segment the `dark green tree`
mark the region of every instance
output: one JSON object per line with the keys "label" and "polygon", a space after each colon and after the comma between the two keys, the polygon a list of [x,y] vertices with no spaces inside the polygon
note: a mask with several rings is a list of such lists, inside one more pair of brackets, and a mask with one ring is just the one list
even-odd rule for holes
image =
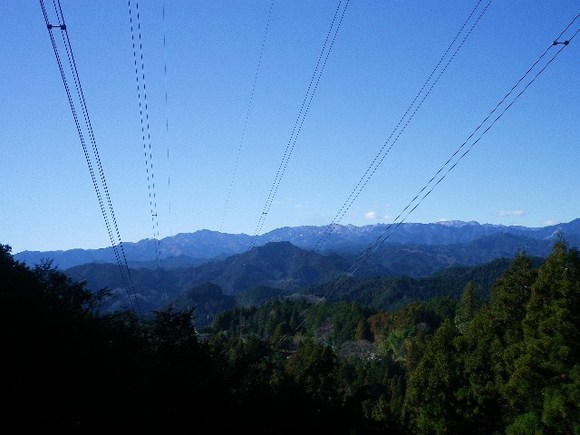
{"label": "dark green tree", "polygon": [[323,403],[332,403],[336,397],[334,390],[335,384],[336,355],[330,347],[318,344],[313,339],[307,339],[300,344],[296,350],[288,359],[286,366],[286,372],[313,397]]}
{"label": "dark green tree", "polygon": [[523,323],[523,341],[516,348],[520,352],[514,363],[514,369],[504,389],[505,394],[510,403],[519,413],[507,430],[508,433],[529,433],[534,432],[567,434],[580,432],[580,385],[579,381],[580,363],[580,259],[577,249],[569,249],[565,241],[560,238],[554,245],[552,252],[539,270],[537,278],[531,289],[531,293]]}
{"label": "dark green tree", "polygon": [[482,306],[484,302],[481,287],[470,281],[466,286],[461,298],[457,306],[455,320],[455,324],[458,330],[463,333],[476,314]]}
{"label": "dark green tree", "polygon": [[457,336],[458,332],[451,319],[446,319],[437,330],[427,347],[424,355],[415,371],[410,374],[408,383],[403,412],[403,420],[412,428],[412,432],[423,434],[436,434],[461,433],[461,417],[458,413],[459,405],[455,394],[461,384],[461,376],[457,352],[454,342]]}
{"label": "dark green tree", "polygon": [[[522,252],[515,257],[508,270],[492,286],[490,303],[483,307],[465,327],[464,334],[457,339],[456,343],[460,358],[464,381],[456,394],[460,402],[462,418],[472,433],[491,433],[502,430],[511,418],[510,408],[500,391],[509,377],[513,363],[513,347],[518,345],[523,337],[522,321],[525,315],[525,308],[530,296],[530,289],[535,279],[536,273],[527,255]],[[469,302],[472,298],[466,289],[462,302]],[[458,311],[469,312],[470,302],[466,308],[464,304]]]}

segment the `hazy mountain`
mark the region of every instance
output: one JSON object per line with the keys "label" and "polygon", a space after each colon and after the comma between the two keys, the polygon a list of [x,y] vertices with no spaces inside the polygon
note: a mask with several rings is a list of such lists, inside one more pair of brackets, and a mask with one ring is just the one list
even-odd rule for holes
{"label": "hazy mountain", "polygon": [[[326,256],[298,248],[287,242],[278,242],[256,247],[247,252],[229,257],[223,260],[212,261],[196,267],[164,269],[131,268],[132,280],[142,311],[150,311],[163,306],[185,291],[210,283],[220,287],[225,295],[235,295],[258,286],[273,288],[283,292],[314,284],[330,281],[347,268],[349,264],[344,258],[337,256]],[[89,288],[94,291],[108,287],[113,293],[113,298],[103,309],[113,310],[125,307],[126,301],[126,291],[121,280],[117,265],[98,263],[91,263],[70,268],[65,271],[74,280],[87,282]]]}
{"label": "hazy mountain", "polygon": [[[375,242],[378,237],[388,234],[388,243],[436,246],[440,245],[463,244],[485,237],[501,234],[505,234],[537,240],[553,241],[560,231],[573,246],[580,246],[580,218],[567,223],[537,228],[483,224],[472,222],[448,221],[427,224],[403,223],[394,230],[392,226],[381,224],[358,227],[351,225],[336,225],[331,228],[327,226],[308,226],[279,228],[256,238],[254,246],[260,246],[272,242],[289,242],[298,247],[323,253],[342,253],[363,248]],[[158,244],[161,268],[195,266],[212,259],[220,259],[247,251],[252,243],[252,236],[245,234],[227,234],[206,230],[202,230],[192,233],[185,233],[161,239]],[[89,250],[77,249],[62,251],[26,251],[13,255],[16,260],[25,262],[31,266],[47,258],[53,259],[55,266],[64,269],[87,263],[116,263],[113,251],[111,247]],[[134,243],[123,243],[124,250],[129,264],[157,268],[155,241],[150,238]]]}
{"label": "hazy mountain", "polygon": [[[160,240],[157,247],[159,250],[161,267],[176,267],[198,265],[209,259],[228,256],[243,252],[248,249],[251,240],[250,236],[242,234],[234,235],[205,230],[201,230],[194,233],[177,234]],[[54,260],[54,264],[61,269],[66,269],[77,265],[89,263],[117,263],[112,247],[96,249],[76,249],[61,251],[26,251],[13,255],[16,260],[25,262],[29,265],[37,264],[43,260],[49,258]],[[157,268],[155,240],[151,239],[146,239],[135,243],[123,243],[123,248],[127,259],[130,264],[146,267]]]}
{"label": "hazy mountain", "polygon": [[[497,234],[462,244],[442,245],[386,244],[363,262],[356,264],[362,253],[355,250],[343,256],[336,254],[324,255],[299,248],[288,242],[272,242],[222,260],[214,260],[195,267],[177,267],[169,269],[131,268],[132,281],[142,310],[148,311],[157,309],[177,300],[182,307],[195,300],[208,304],[207,314],[214,315],[209,306],[223,306],[231,303],[226,296],[235,296],[241,298],[241,294],[260,287],[268,289],[267,296],[295,291],[314,285],[326,285],[348,272],[355,277],[407,277],[416,279],[426,277],[451,267],[480,265],[499,258],[510,259],[519,251],[525,251],[531,256],[544,257],[550,250],[553,242],[520,237],[508,234]],[[117,265],[105,263],[91,263],[70,268],[64,271],[76,281],[87,281],[89,288],[96,291],[102,288],[109,288],[113,293],[113,297],[103,309],[115,310],[125,307],[127,296]],[[263,292],[259,294],[246,294],[245,298],[251,302],[265,297]],[[220,301],[207,302],[217,287],[220,292]],[[190,297],[180,298],[185,292],[191,292]],[[205,288],[208,283],[216,287]]]}
{"label": "hazy mountain", "polygon": [[202,282],[209,281],[221,286],[226,294],[235,294],[247,289],[260,285],[290,290],[314,283],[329,281],[346,269],[347,263],[343,258],[336,256],[326,256],[310,251],[306,251],[295,246],[288,242],[272,242],[262,246],[256,247],[247,252],[233,256],[221,261],[210,262],[195,268],[191,269],[192,282]]}
{"label": "hazy mountain", "polygon": [[[553,239],[544,240],[518,236],[507,233],[498,233],[486,236],[464,243],[457,243],[444,245],[412,244],[385,244],[377,249],[367,261],[367,268],[373,268],[377,275],[385,275],[408,276],[417,278],[428,276],[443,269],[454,266],[476,266],[500,258],[513,258],[519,251],[525,251],[529,256],[546,257],[553,247]],[[366,271],[364,275],[371,275],[371,271]]]}

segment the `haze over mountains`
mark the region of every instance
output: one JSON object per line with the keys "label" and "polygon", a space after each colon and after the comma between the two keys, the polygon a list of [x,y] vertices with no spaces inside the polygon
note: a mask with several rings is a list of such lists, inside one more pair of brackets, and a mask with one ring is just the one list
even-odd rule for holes
{"label": "haze over mountains", "polygon": [[[280,228],[256,237],[254,245],[259,246],[272,242],[287,242],[306,250],[315,250],[322,254],[352,252],[365,248],[386,233],[390,233],[385,245],[421,245],[434,252],[447,245],[465,245],[475,243],[469,251],[484,245],[503,245],[498,256],[511,256],[517,248],[527,249],[531,255],[546,255],[558,233],[562,234],[571,245],[576,246],[580,243],[580,218],[567,223],[535,228],[519,226],[508,226],[457,221],[447,221],[426,224],[412,223],[402,223],[394,230],[389,225],[381,224],[358,227],[350,225],[335,225],[331,233],[325,237],[328,226],[305,226]],[[161,267],[182,267],[199,265],[211,259],[221,259],[248,251],[252,242],[252,236],[245,234],[229,234],[206,230],[201,230],[191,233],[183,233],[161,239],[159,243]],[[57,268],[64,269],[87,263],[116,263],[112,247],[98,249],[75,249],[63,251],[24,251],[14,255],[14,259],[34,265],[49,257]],[[134,243],[123,243],[128,262],[132,266],[157,267],[155,241],[150,238]],[[473,264],[479,254],[473,253],[473,260],[464,264]]]}
{"label": "haze over mountains", "polygon": [[[548,255],[558,237],[563,237],[572,246],[580,246],[580,218],[568,223],[540,228],[505,226],[453,221],[428,224],[403,224],[363,262],[358,262],[362,254],[388,229],[388,225],[352,226],[336,226],[331,234],[325,238],[324,249],[315,250],[328,227],[310,226],[278,229],[258,237],[254,247],[250,248],[252,237],[244,234],[226,234],[205,230],[163,238],[159,244],[161,253],[160,268],[155,258],[155,247],[153,239],[124,245],[136,294],[143,311],[150,312],[172,304],[177,307],[196,306],[196,315],[208,321],[219,312],[236,306],[258,304],[273,297],[293,294],[330,294],[329,290],[340,277],[347,274],[353,278],[340,292],[332,291],[332,298],[356,300],[364,295],[365,302],[385,310],[434,296],[458,296],[468,281],[475,279],[483,288],[508,267],[509,261],[520,251],[525,251],[530,257],[543,258]],[[13,257],[31,266],[48,258],[75,281],[85,281],[92,291],[108,288],[112,294],[104,306],[105,312],[127,308],[127,292],[110,248],[92,250],[76,250],[48,252],[22,252]],[[439,275],[447,270],[453,271],[446,276]],[[357,266],[354,272],[350,269],[356,262]]]}

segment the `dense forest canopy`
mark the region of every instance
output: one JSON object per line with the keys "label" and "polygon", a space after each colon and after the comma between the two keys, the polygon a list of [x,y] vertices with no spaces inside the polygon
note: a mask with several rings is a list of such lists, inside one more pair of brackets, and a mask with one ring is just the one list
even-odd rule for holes
{"label": "dense forest canopy", "polygon": [[[4,433],[97,433],[115,431],[154,433],[196,433],[203,427],[214,433],[312,433],[330,434],[415,433],[425,434],[496,433],[580,433],[580,255],[560,238],[540,266],[524,253],[517,254],[487,289],[471,279],[459,294],[441,292],[433,297],[386,311],[353,296],[366,293],[377,298],[389,287],[372,280],[356,282],[350,301],[345,293],[335,300],[316,297],[316,288],[299,296],[274,298],[258,306],[247,305],[221,312],[207,328],[195,327],[196,307],[167,308],[143,317],[129,310],[103,314],[100,309],[109,294],[107,288],[95,293],[51,266],[50,260],[33,268],[14,260],[9,246],[0,245],[0,313],[4,369],[0,374],[1,426]],[[210,285],[202,290],[207,293],[218,291]]]}

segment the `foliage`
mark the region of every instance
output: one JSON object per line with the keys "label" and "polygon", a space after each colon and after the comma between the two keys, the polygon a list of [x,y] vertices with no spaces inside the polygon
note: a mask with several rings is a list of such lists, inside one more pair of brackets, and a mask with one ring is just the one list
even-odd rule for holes
{"label": "foliage", "polygon": [[481,296],[484,300],[488,299],[491,286],[508,268],[510,264],[510,259],[497,259],[484,265],[473,267],[453,267],[424,278],[413,278],[405,276],[373,276],[361,278],[349,278],[344,284],[337,288],[331,284],[318,285],[309,287],[304,291],[326,298],[331,301],[338,301],[355,302],[376,311],[398,311],[413,303],[427,302],[437,298],[460,298],[466,286],[470,282],[481,288]]}
{"label": "foliage", "polygon": [[455,393],[461,384],[460,367],[454,342],[458,334],[458,330],[450,319],[446,319],[435,333],[433,338],[427,347],[424,356],[415,370],[410,375],[408,388],[406,393],[403,417],[409,420],[419,433],[431,434],[460,433],[461,417],[458,413],[459,405]]}
{"label": "foliage", "polygon": [[[147,316],[129,311],[101,312],[109,290],[93,293],[53,268],[49,260],[32,269],[14,260],[8,246],[0,245],[0,331],[5,369],[0,373],[1,430],[5,433],[98,433],[113,430],[131,433],[193,433],[206,426],[211,432],[367,434],[383,433],[456,434],[580,433],[580,255],[560,239],[541,265],[521,252],[504,268],[503,262],[477,273],[459,268],[430,281],[405,278],[359,280],[334,299],[300,295],[269,297],[270,289],[260,289],[255,295],[264,298],[259,306],[244,306],[217,313],[207,329],[195,329],[196,303],[213,310],[209,298],[223,296],[222,288],[209,284],[193,287],[183,305],[158,310]],[[404,298],[400,309],[393,309],[396,294]],[[377,309],[380,300],[389,304],[390,310]]]}
{"label": "foliage", "polygon": [[214,284],[209,283],[205,283],[199,286],[190,288],[181,294],[165,307],[165,309],[172,308],[184,311],[191,311],[195,317],[194,324],[200,329],[210,324],[214,317],[218,314],[227,310],[232,309],[235,305],[235,297],[224,295],[222,288]]}
{"label": "foliage", "polygon": [[578,250],[569,250],[564,241],[560,240],[555,245],[552,253],[538,272],[537,278],[531,287],[530,296],[523,321],[523,340],[516,345],[520,352],[514,362],[514,369],[504,389],[510,403],[519,415],[511,430],[522,426],[522,421],[534,421],[529,427],[543,432],[562,433],[577,433],[580,429],[580,386],[578,375],[580,371],[580,261]]}

